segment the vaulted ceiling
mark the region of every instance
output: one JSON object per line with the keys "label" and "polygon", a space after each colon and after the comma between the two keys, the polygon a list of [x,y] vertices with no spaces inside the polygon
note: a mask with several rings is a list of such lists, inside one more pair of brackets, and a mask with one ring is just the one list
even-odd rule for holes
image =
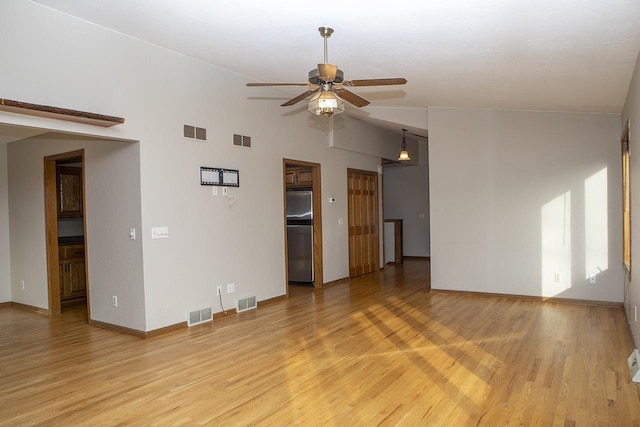
{"label": "vaulted ceiling", "polygon": [[[355,88],[354,92],[370,100],[372,107],[464,107],[617,113],[621,111],[640,46],[640,1],[636,0],[422,0],[318,2],[303,2],[299,0],[241,1],[180,0],[33,0],[38,3],[97,24],[201,60],[246,77],[247,81],[306,81],[308,71],[323,59],[323,42],[317,30],[318,26],[330,26],[336,30],[329,40],[329,61],[344,71],[346,79],[406,77],[409,82],[404,86]],[[301,92],[300,88],[287,89],[294,95]],[[283,108],[275,100],[272,108]]]}

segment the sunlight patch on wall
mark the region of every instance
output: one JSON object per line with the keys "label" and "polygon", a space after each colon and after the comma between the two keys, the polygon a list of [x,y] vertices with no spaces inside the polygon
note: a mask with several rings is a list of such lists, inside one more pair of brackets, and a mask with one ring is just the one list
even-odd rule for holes
{"label": "sunlight patch on wall", "polygon": [[571,192],[567,191],[546,204],[541,209],[541,235],[542,261],[541,288],[543,296],[555,296],[571,288]]}
{"label": "sunlight patch on wall", "polygon": [[608,235],[607,172],[607,168],[605,168],[585,180],[585,279],[602,272],[608,268]]}

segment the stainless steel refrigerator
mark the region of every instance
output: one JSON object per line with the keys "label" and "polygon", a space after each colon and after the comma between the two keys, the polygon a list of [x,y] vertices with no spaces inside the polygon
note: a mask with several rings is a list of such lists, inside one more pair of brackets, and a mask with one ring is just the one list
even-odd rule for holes
{"label": "stainless steel refrigerator", "polygon": [[314,259],[313,244],[313,195],[312,191],[306,190],[287,190],[286,196],[287,237],[288,261],[288,280],[291,282],[312,284],[314,280],[313,257]]}

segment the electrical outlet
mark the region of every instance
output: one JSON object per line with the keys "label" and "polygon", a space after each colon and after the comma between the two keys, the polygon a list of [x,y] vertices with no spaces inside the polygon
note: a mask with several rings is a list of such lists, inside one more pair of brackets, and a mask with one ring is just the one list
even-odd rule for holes
{"label": "electrical outlet", "polygon": [[554,282],[560,282],[561,280],[560,273],[556,272],[555,274],[554,272]]}
{"label": "electrical outlet", "polygon": [[112,306],[114,307],[118,307],[118,300],[117,296],[112,296]]}
{"label": "electrical outlet", "polygon": [[216,186],[212,186],[212,194],[213,196],[217,196],[218,194],[218,187]]}
{"label": "electrical outlet", "polygon": [[21,289],[23,289],[24,291],[25,287],[25,281],[23,280],[21,280],[20,285]]}
{"label": "electrical outlet", "polygon": [[235,283],[230,283],[228,284],[227,285],[227,292],[228,294],[236,292],[235,291]]}
{"label": "electrical outlet", "polygon": [[222,295],[222,286],[217,286],[216,289],[216,295],[218,296]]}
{"label": "electrical outlet", "polygon": [[634,319],[636,323],[638,320],[637,311],[637,307],[638,306],[634,305]]}

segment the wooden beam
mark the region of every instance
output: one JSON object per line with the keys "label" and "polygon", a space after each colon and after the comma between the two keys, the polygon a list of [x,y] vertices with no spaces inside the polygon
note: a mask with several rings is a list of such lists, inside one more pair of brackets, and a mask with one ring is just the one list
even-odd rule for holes
{"label": "wooden beam", "polygon": [[120,117],[111,116],[81,111],[56,107],[42,105],[23,102],[0,98],[0,111],[3,111],[15,113],[76,122],[104,127],[110,127],[115,125],[124,123],[125,119]]}

